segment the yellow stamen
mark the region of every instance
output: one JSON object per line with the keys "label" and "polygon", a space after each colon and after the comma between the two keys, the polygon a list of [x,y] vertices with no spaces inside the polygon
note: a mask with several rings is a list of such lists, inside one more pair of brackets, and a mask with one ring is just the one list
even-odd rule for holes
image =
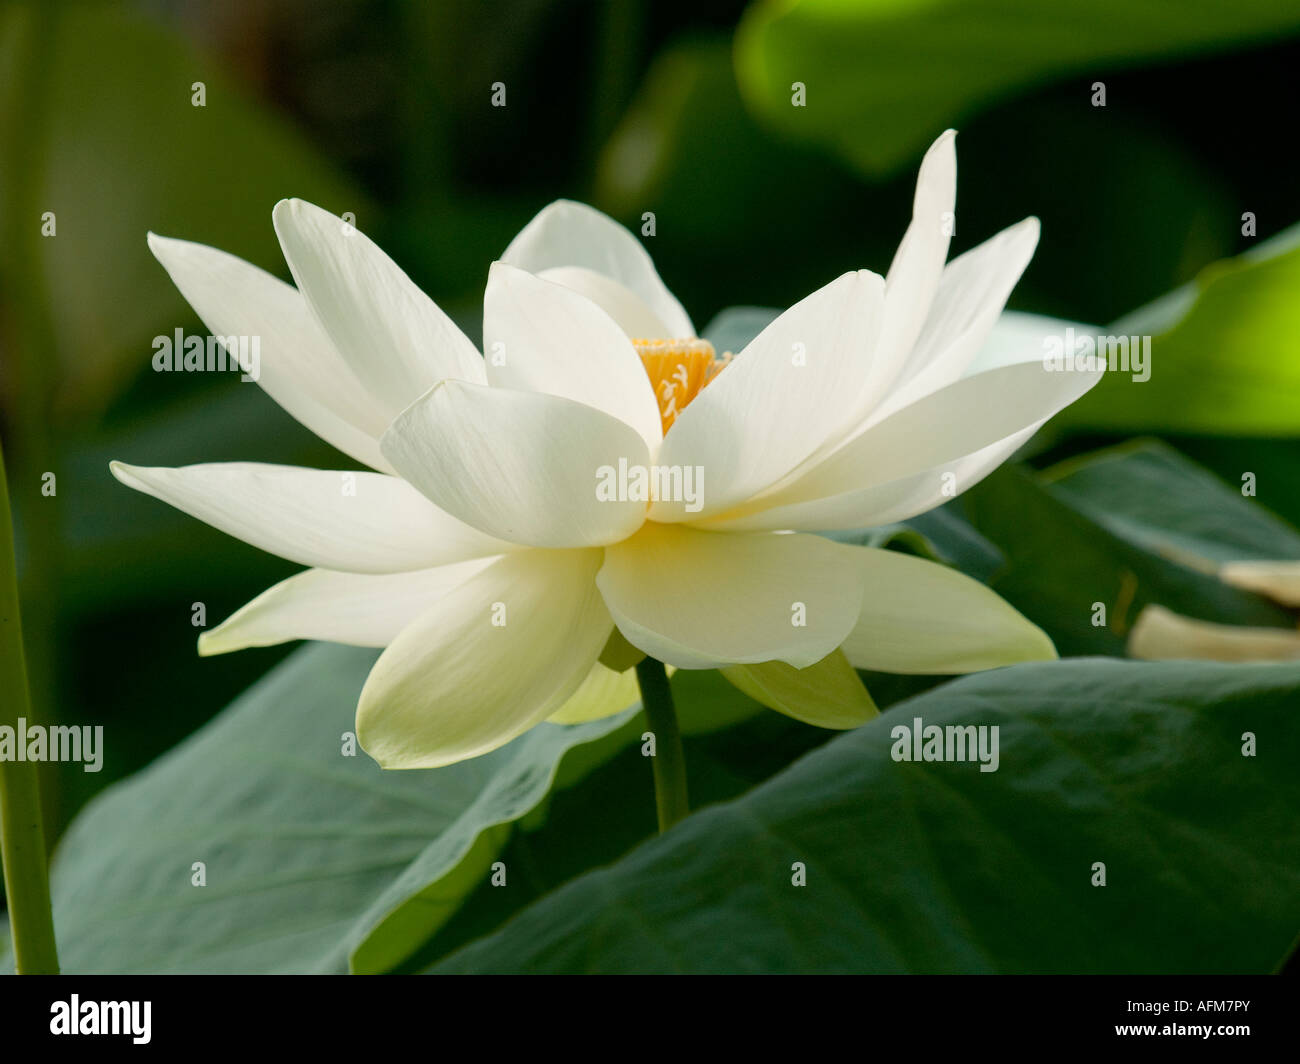
{"label": "yellow stamen", "polygon": [[641,358],[653,387],[660,409],[663,431],[667,432],[681,412],[728,363],[733,355],[728,351],[720,358],[715,357],[714,349],[707,340],[693,339],[633,339],[633,344]]}

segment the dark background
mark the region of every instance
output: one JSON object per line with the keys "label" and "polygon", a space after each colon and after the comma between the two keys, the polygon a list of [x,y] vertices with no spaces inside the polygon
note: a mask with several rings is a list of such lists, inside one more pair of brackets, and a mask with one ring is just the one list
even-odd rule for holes
{"label": "dark background", "polygon": [[[636,229],[643,209],[656,211],[655,263],[700,328],[728,305],[787,306],[848,268],[886,269],[908,219],[919,150],[902,165],[868,172],[819,143],[775,130],[742,103],[732,59],[733,32],[747,5],[723,2],[305,2],[10,5],[0,22],[0,193],[8,222],[0,263],[0,410],[9,478],[20,525],[20,564],[35,713],[66,722],[103,724],[109,737],[103,772],[92,776],[71,765],[48,773],[51,840],[93,791],[142,766],[195,729],[287,652],[285,647],[197,659],[191,605],[203,601],[212,625],[293,568],[114,483],[108,459],[160,466],[235,459],[349,467],[256,389],[222,377],[151,373],[151,337],[200,327],[144,246],[146,229],[216,245],[286,276],[269,221],[276,199],[296,195],[347,212],[475,337],[487,266],[536,211],[558,196],[590,201]],[[1298,220],[1295,129],[1300,43],[1264,38],[1198,55],[1076,64],[978,107],[960,122],[957,254],[1030,213],[1043,219],[1043,241],[1010,306],[1092,323],[1107,323]],[[1225,452],[1215,440],[1178,441],[1210,465]],[[57,238],[35,237],[44,210],[58,214]],[[58,474],[57,497],[40,496],[42,472]],[[190,84],[205,81],[208,106],[191,107]],[[1242,237],[1239,216],[1257,214],[1258,238]],[[508,106],[488,105],[495,81],[507,84]],[[1092,82],[1106,82],[1108,106],[1091,106]],[[1107,440],[1069,442],[1052,454]]]}

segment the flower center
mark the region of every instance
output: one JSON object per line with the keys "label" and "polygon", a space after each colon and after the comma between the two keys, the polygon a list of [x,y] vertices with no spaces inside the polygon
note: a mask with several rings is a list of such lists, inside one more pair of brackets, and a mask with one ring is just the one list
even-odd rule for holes
{"label": "flower center", "polygon": [[663,431],[667,432],[681,412],[699,393],[731,361],[732,353],[728,352],[718,359],[710,342],[700,339],[633,339],[632,343],[639,354],[654,389],[661,416]]}

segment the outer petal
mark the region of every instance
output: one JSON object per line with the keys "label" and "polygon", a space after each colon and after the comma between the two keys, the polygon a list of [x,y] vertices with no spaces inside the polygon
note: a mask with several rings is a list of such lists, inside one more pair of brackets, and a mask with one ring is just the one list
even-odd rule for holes
{"label": "outer petal", "polygon": [[967,377],[1005,366],[1023,363],[1043,363],[1053,341],[1063,345],[1067,328],[1077,335],[1094,334],[1099,331],[1096,326],[1016,311],[1004,311],[995,324],[988,338],[962,374]]}
{"label": "outer petal", "polygon": [[894,551],[839,545],[852,555],[867,586],[860,615],[842,648],[854,667],[905,674],[952,674],[967,673],[1024,661],[1054,659],[1057,655],[1049,637],[988,587],[954,569]]}
{"label": "outer petal", "polygon": [[[1050,371],[1037,361],[1006,366],[963,379],[921,399],[868,428],[801,477],[725,516],[729,525],[753,528],[789,528],[791,519],[814,521],[812,527],[830,529],[822,523],[827,507],[794,511],[795,504],[838,499],[831,509],[841,515],[836,521],[861,521],[879,504],[868,492],[882,485],[894,484],[918,474],[952,472],[961,460],[985,452],[973,465],[962,491],[976,480],[973,471],[1002,445],[1010,451],[1043,421],[1096,385],[1102,371]],[[833,527],[852,527],[839,522]]]}
{"label": "outer petal", "polygon": [[589,206],[561,199],[543,209],[514,239],[501,257],[503,261],[533,273],[557,267],[581,267],[605,276],[629,289],[645,303],[664,324],[670,337],[684,338],[695,336],[694,328],[687,314],[659,277],[650,256],[632,233],[609,217]]}
{"label": "outer petal", "polygon": [[[1036,247],[1039,229],[1037,219],[1030,218],[1009,228],[946,266],[925,324],[888,395],[871,409],[863,409],[861,422],[832,447],[817,452],[772,491],[786,499],[789,490],[885,418],[966,376],[1017,362],[1042,362],[1042,340],[1057,326],[1049,320],[1001,312],[1006,300]],[[925,485],[937,484],[943,475],[954,471],[952,459],[944,459],[944,467],[901,478],[887,486],[873,485],[839,496],[830,509],[843,514],[868,514],[882,508],[894,513],[894,505],[877,500],[882,492],[892,498],[920,476]],[[971,457],[962,460],[958,471],[964,490],[996,466]],[[783,527],[827,529],[849,525],[825,523],[825,518],[799,515]],[[718,522],[717,527],[766,528],[780,527],[774,514],[772,519]],[[995,447],[1005,458],[1033,432],[1023,432],[1007,438],[1005,447]],[[927,489],[915,484],[906,491],[913,496]],[[992,454],[995,444],[978,453]],[[757,501],[746,514],[761,508]],[[913,515],[929,507],[917,505]]]}
{"label": "outer petal", "polygon": [[282,200],[272,213],[282,249],[301,293],[341,355],[382,404],[390,419],[442,378],[454,378],[480,382],[484,379],[483,362],[473,345],[454,324],[391,259],[361,232],[320,208],[300,200]]}
{"label": "outer petal", "polygon": [[935,508],[976,485],[1016,452],[1045,422],[1039,420],[1024,430],[958,460],[886,483],[851,492],[766,509],[756,508],[745,515],[708,522],[701,527],[727,531],[768,531],[788,529],[830,531],[880,526],[902,521]]}
{"label": "outer petal", "polygon": [[953,260],[943,271],[936,296],[896,385],[878,415],[895,410],[962,377],[992,331],[1011,292],[1032,257],[1038,243],[1040,228],[1038,220],[1031,217],[1009,228]]}
{"label": "outer petal", "polygon": [[418,569],[500,553],[513,547],[467,526],[438,509],[402,479],[377,473],[328,471],[254,463],[212,463],[173,468],[137,467],[112,461],[109,468],[120,482],[165,502],[253,546],[301,564],[358,573],[387,573]]}
{"label": "outer petal", "polygon": [[900,244],[888,273],[884,318],[880,341],[881,357],[896,365],[910,352],[923,327],[942,275],[953,228],[956,190],[955,130],[948,130],[935,141],[922,161],[914,197],[913,219]]}
{"label": "outer petal", "polygon": [[448,594],[400,634],[375,664],[362,691],[357,716],[357,732],[364,749],[387,769],[436,767],[473,757],[497,748],[558,710],[588,675],[613,626],[592,580],[602,559],[600,550],[558,552],[528,551],[506,556]]}
{"label": "outer petal", "polygon": [[384,454],[403,475],[440,507],[488,535],[539,547],[576,547],[601,545],[629,537],[645,519],[646,502],[633,500],[603,501],[597,493],[601,469],[648,464],[646,444],[634,430],[614,417],[571,400],[542,394],[447,381],[439,384],[398,418],[380,442]]}
{"label": "outer petal", "polygon": [[840,650],[836,650],[820,661],[804,669],[796,669],[782,662],[727,666],[721,670],[722,675],[736,687],[764,705],[793,718],[820,727],[838,729],[853,728],[878,715],[879,711],[859,677]]}
{"label": "outer petal", "polygon": [[662,440],[661,418],[653,389],[642,362],[628,337],[608,315],[577,292],[504,263],[492,264],[485,296],[484,335],[488,381],[493,386],[558,395],[595,408],[635,428],[653,454]]}
{"label": "outer petal", "polygon": [[628,670],[617,672],[597,662],[577,689],[556,712],[547,718],[551,723],[571,725],[583,723],[616,714],[640,701],[640,692],[635,672]]}
{"label": "outer petal", "polygon": [[855,488],[896,479],[971,454],[1048,417],[1078,399],[1100,380],[1101,371],[1079,372],[1051,371],[1038,362],[1001,368],[960,380],[879,421],[809,475],[802,490],[826,495],[836,486]]}
{"label": "outer petal", "polygon": [[857,617],[864,583],[854,558],[838,544],[812,535],[738,535],[704,532],[679,525],[646,524],[635,537],[608,548],[597,582],[618,628],[632,644],[664,662],[684,668],[712,668],[722,665],[782,661],[801,669],[820,660],[841,644]]}
{"label": "outer petal", "polygon": [[1210,660],[1228,662],[1276,662],[1300,659],[1300,632],[1283,628],[1224,625],[1184,616],[1152,603],[1142,610],[1130,633],[1126,649],[1130,657],[1142,660]]}
{"label": "outer petal", "polygon": [[1300,561],[1243,560],[1226,563],[1219,568],[1219,578],[1227,584],[1264,595],[1287,607],[1300,607]]}
{"label": "outer petal", "polygon": [[[953,486],[958,494],[971,488],[1016,452],[1044,424],[1045,418],[1008,437],[958,460],[880,485],[838,495],[766,508],[764,499],[733,514],[705,522],[706,527],[730,531],[754,531],[792,529],[827,531],[881,525],[903,520],[936,507],[951,497]],[[1016,364],[1043,363],[1046,338],[1059,335],[1064,324],[1055,319],[1015,312],[1003,312],[968,369],[971,375]],[[1094,327],[1067,322],[1079,335],[1091,331]],[[944,475],[952,473],[952,482]]]}
{"label": "outer petal", "polygon": [[703,468],[708,487],[701,510],[690,514],[681,502],[659,501],[651,510],[653,520],[692,521],[733,508],[775,484],[821,448],[842,438],[862,402],[862,395],[880,390],[888,383],[873,359],[883,299],[883,281],[867,270],[845,274],[797,304],[771,323],[686,407],[665,438],[659,461],[662,465]]}
{"label": "outer petal", "polygon": [[445,595],[498,559],[492,557],[416,571],[387,574],[360,574],[312,568],[276,584],[237,611],[217,627],[199,635],[198,650],[203,657],[252,647],[269,646],[300,638],[371,647],[387,647],[406,626]]}
{"label": "outer petal", "polygon": [[268,273],[232,255],[204,245],[150,234],[148,244],[179,290],[215,337],[258,337],[260,368],[258,383],[290,415],[326,441],[375,469],[389,471],[376,442],[390,420],[337,352],[296,290]]}

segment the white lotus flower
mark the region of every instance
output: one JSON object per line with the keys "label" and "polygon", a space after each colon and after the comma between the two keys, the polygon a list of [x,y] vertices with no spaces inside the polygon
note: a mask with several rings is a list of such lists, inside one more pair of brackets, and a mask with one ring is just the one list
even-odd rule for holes
{"label": "white lotus flower", "polygon": [[[541,211],[490,269],[484,302],[484,356],[373,242],[318,207],[292,200],[277,204],[273,220],[297,289],[217,249],[150,235],[151,248],[213,334],[261,336],[261,386],[303,425],[367,466],[347,495],[343,473],[244,462],[149,469],[113,463],[117,478],[255,546],[312,568],[272,587],[199,641],[207,654],[304,638],[386,648],[368,678],[358,708],[358,734],[369,753],[387,767],[437,766],[490,751],[544,719],[575,720],[592,710],[568,701],[586,680],[598,685],[613,676],[596,662],[617,630],[633,648],[678,668],[718,668],[761,701],[817,725],[851,727],[875,712],[852,667],[907,673],[959,673],[1056,655],[1048,637],[987,588],[952,569],[895,552],[845,545],[808,533],[892,523],[927,510],[983,478],[1050,416],[1095,383],[1096,375],[1044,371],[1041,358],[1004,365],[982,348],[1037,242],[1038,221],[1028,218],[945,266],[955,192],[953,133],[937,140],[921,166],[913,218],[886,278],[864,270],[844,274],[784,312],[721,371],[634,235],[594,209],[562,200]],[[701,498],[601,498],[596,490],[600,468],[621,466],[704,471]]]}

